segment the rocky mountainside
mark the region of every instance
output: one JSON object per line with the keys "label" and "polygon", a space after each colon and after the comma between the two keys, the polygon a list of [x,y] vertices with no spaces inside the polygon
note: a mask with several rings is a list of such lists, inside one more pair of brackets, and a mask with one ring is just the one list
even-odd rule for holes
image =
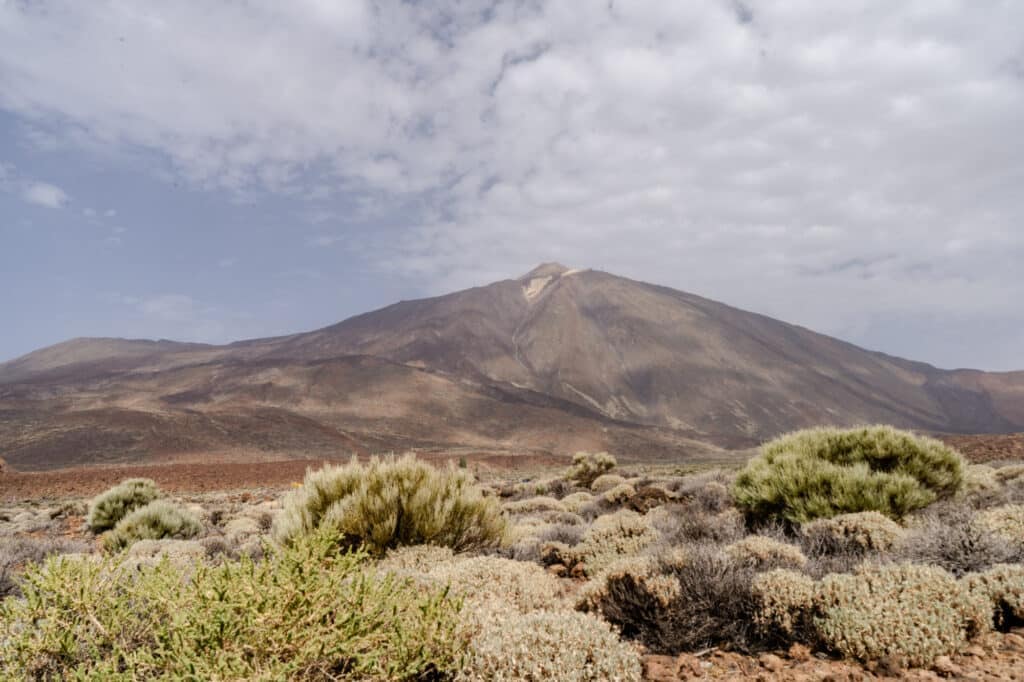
{"label": "rocky mountainside", "polygon": [[880,422],[933,431],[964,433],[1005,433],[1024,430],[1024,372],[947,371],[869,351],[814,332],[693,295],[600,272],[546,264],[521,277],[434,298],[403,302],[311,332],[220,346],[111,339],[76,339],[0,365],[0,452],[14,468],[31,469],[100,462],[118,463],[188,457],[303,457],[418,447],[517,454],[564,453],[586,448],[610,449],[628,457],[667,459],[722,455],[720,449],[749,447],[780,432],[814,424]]}

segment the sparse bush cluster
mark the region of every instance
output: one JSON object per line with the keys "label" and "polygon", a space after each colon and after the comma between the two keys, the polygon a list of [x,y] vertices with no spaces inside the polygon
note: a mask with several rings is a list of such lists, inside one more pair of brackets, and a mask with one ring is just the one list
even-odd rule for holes
{"label": "sparse bush cluster", "polygon": [[[774,440],[737,475],[721,471],[656,473],[653,467],[618,468],[612,455],[579,453],[562,477],[521,478],[484,488],[462,467],[435,468],[410,456],[380,458],[308,472],[302,485],[281,498],[240,505],[221,501],[214,507],[170,502],[150,480],[128,480],[91,501],[87,522],[106,554],[41,562],[50,553],[89,551],[86,545],[18,548],[28,540],[0,538],[0,589],[15,595],[0,602],[0,678],[85,678],[292,679],[639,680],[641,672],[638,644],[651,653],[676,654],[714,647],[751,652],[798,643],[862,662],[883,658],[924,666],[988,633],[1024,624],[1024,466],[967,466],[956,452],[935,441],[885,427],[857,429],[811,429]],[[11,512],[19,533],[39,533],[57,512]]]}

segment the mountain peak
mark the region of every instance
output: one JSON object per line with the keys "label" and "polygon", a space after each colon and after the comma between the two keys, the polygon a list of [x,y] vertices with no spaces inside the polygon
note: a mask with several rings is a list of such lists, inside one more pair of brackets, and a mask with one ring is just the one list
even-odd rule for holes
{"label": "mountain peak", "polygon": [[535,268],[518,279],[527,281],[533,279],[545,277],[557,277],[570,272],[570,268],[556,262],[547,262],[539,265]]}

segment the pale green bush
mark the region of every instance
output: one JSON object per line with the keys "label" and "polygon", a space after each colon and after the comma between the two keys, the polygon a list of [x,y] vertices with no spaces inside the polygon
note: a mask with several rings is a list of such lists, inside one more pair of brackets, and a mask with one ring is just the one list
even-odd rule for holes
{"label": "pale green bush", "polygon": [[861,567],[854,575],[829,575],[818,584],[814,600],[814,624],[818,638],[829,648],[851,658],[868,661],[896,655],[914,666],[929,665],[937,656],[954,654],[962,648],[970,638],[988,629],[991,617],[987,603],[941,568],[906,564]]}
{"label": "pale green bush", "polygon": [[364,679],[375,680],[416,679],[453,674],[459,670],[465,642],[456,637],[460,604],[441,589],[423,587],[369,570],[364,553],[340,554],[332,537],[304,536],[258,564],[245,557],[213,567],[201,564],[186,570],[166,560],[153,567],[125,568],[123,555],[112,555],[95,561],[51,559],[44,567],[31,567],[25,577],[25,599],[5,599],[0,606],[0,679],[173,679],[206,680]]}
{"label": "pale green bush", "polygon": [[542,611],[513,617],[489,624],[472,640],[467,663],[457,679],[471,681],[579,682],[612,680],[637,681],[641,680],[641,667],[638,653],[632,646],[620,640],[616,632],[606,623],[585,614],[574,612],[546,612]]}
{"label": "pale green bush", "polygon": [[1024,464],[1017,464],[1001,467],[995,470],[995,478],[1001,483],[1005,484],[1020,480],[1024,480]]}
{"label": "pale green bush", "polygon": [[859,553],[887,551],[893,548],[903,535],[903,529],[895,522],[879,512],[869,511],[847,514],[842,514],[826,519],[819,519],[802,525],[800,531],[806,542],[818,551],[828,553]]}
{"label": "pale green bush", "polygon": [[504,510],[509,514],[515,515],[522,514],[532,514],[540,512],[555,511],[566,511],[566,508],[562,502],[553,498],[545,496],[538,496],[516,501],[508,502],[503,505]]}
{"label": "pale green bush", "polygon": [[594,494],[599,494],[612,489],[626,482],[625,478],[617,474],[604,474],[595,478],[589,487]]}
{"label": "pale green bush", "polygon": [[1009,621],[1015,620],[1019,621],[1024,620],[1024,564],[1000,564],[982,573],[969,574],[961,580],[970,592],[982,598],[990,606],[993,624],[997,627],[1003,628],[1009,625]]}
{"label": "pale green bush", "polygon": [[798,547],[769,537],[752,535],[725,547],[725,551],[732,559],[757,571],[761,571],[780,568],[800,569],[807,564],[807,559]]}
{"label": "pale green bush", "polygon": [[635,556],[655,542],[659,537],[658,533],[646,518],[630,510],[620,510],[612,514],[598,517],[584,535],[582,541],[574,547],[564,547],[563,563],[567,565],[582,564],[586,575],[597,574],[617,559],[626,556]]}
{"label": "pale green bush", "polygon": [[871,427],[845,430],[818,428],[793,433],[766,444],[761,454],[750,461],[737,477],[733,489],[734,500],[751,521],[758,522],[781,520],[797,524],[845,513],[873,511],[898,519],[941,498],[953,496],[962,486],[964,462],[960,455],[939,441],[886,427]]}
{"label": "pale green bush", "polygon": [[579,512],[582,506],[593,500],[593,495],[584,491],[572,493],[561,499],[561,502],[567,511],[575,513]]}
{"label": "pale green bush", "polygon": [[538,565],[492,556],[455,557],[448,561],[437,563],[425,571],[420,571],[421,576],[450,587],[452,594],[464,598],[468,608],[479,608],[488,602],[503,601],[522,613],[536,610],[557,608],[563,604],[565,588],[562,582]]}
{"label": "pale green bush", "polygon": [[194,537],[202,531],[201,523],[190,513],[165,500],[157,500],[136,509],[120,520],[113,530],[104,536],[104,546],[107,550],[116,551],[124,548],[140,540],[187,539]]}
{"label": "pale green bush", "polygon": [[752,591],[757,603],[753,619],[762,636],[768,639],[781,635],[785,639],[804,639],[809,628],[809,619],[816,591],[816,585],[813,579],[804,574],[788,569],[776,569],[759,574],[752,579]]}
{"label": "pale green bush", "polygon": [[96,534],[114,528],[120,520],[136,509],[146,505],[163,496],[153,480],[141,478],[125,480],[94,498],[90,503],[86,521],[89,528]]}
{"label": "pale green bush", "polygon": [[606,473],[616,466],[617,462],[614,456],[604,452],[593,454],[581,452],[575,454],[572,465],[565,473],[565,478],[583,487],[588,487],[600,476]]}
{"label": "pale green bush", "polygon": [[1024,547],[1024,505],[1018,504],[1011,504],[987,510],[978,514],[975,522],[982,528],[996,535],[1006,542],[1017,547]]}
{"label": "pale green bush", "polygon": [[457,551],[494,546],[503,539],[506,523],[499,504],[493,497],[484,497],[469,473],[450,465],[441,471],[409,455],[401,458],[373,458],[366,466],[355,460],[345,466],[327,466],[320,470],[308,472],[302,487],[289,493],[274,524],[273,535],[278,542],[287,544],[321,526],[331,528],[339,544],[345,547],[363,546],[378,555],[398,546],[416,544],[446,545]]}

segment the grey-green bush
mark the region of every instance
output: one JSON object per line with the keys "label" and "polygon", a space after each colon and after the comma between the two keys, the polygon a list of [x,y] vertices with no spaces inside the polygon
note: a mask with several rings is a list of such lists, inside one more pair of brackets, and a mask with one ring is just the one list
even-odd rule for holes
{"label": "grey-green bush", "polygon": [[134,478],[125,480],[94,498],[90,503],[87,518],[87,525],[95,534],[114,528],[120,520],[134,510],[145,505],[163,496],[153,480],[142,478]]}
{"label": "grey-green bush", "polygon": [[120,550],[140,540],[179,539],[193,538],[201,532],[202,526],[194,515],[165,500],[157,500],[133,511],[118,522],[113,531],[104,536],[104,547],[111,551]]}
{"label": "grey-green bush", "polygon": [[450,547],[457,551],[495,546],[504,538],[506,522],[497,499],[484,496],[469,472],[450,466],[440,470],[408,455],[403,457],[372,458],[365,466],[354,459],[347,465],[326,467],[307,473],[302,487],[288,494],[273,527],[275,541],[286,544],[320,527],[328,527],[342,547],[362,546],[375,555],[381,555],[390,549],[405,545],[428,544]]}
{"label": "grey-green bush", "polygon": [[963,484],[964,461],[960,455],[939,441],[883,426],[852,429],[815,428],[788,434],[765,445],[760,455],[752,459],[737,477],[733,487],[734,500],[752,523],[782,521],[797,524],[847,513],[877,511],[891,518],[898,519],[937,500],[954,495]]}

